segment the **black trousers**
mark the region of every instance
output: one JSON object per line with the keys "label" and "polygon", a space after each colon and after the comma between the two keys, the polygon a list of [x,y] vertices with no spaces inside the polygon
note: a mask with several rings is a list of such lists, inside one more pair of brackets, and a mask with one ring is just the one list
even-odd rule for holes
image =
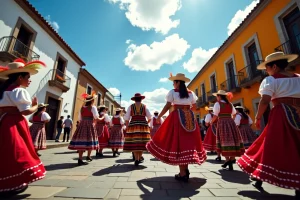
{"label": "black trousers", "polygon": [[64,130],[63,141],[65,141],[66,137],[67,134],[67,143],[69,141],[69,137],[71,128],[67,127],[65,127]]}

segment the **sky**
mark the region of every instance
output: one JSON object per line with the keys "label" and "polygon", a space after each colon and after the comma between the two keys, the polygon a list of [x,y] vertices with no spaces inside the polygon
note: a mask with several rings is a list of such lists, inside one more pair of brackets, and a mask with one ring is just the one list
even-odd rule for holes
{"label": "sky", "polygon": [[79,56],[86,64],[85,68],[90,72],[114,95],[122,95],[122,106],[128,107],[133,102],[129,99],[136,93],[140,93],[146,96],[144,102],[151,112],[160,111],[165,104],[165,96],[172,87],[172,82],[168,80],[169,74],[183,73],[192,80],[199,71],[220,46],[238,26],[260,0],[136,0],[36,0],[29,1]]}

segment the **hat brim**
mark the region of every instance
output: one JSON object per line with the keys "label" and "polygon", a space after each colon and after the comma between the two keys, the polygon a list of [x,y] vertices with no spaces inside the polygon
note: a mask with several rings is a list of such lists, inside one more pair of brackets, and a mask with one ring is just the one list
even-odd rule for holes
{"label": "hat brim", "polygon": [[223,94],[225,93],[213,93],[213,97],[214,96],[220,95],[227,96],[228,93]]}
{"label": "hat brim", "polygon": [[90,99],[86,100],[84,100],[84,102],[88,102],[93,100],[97,98],[97,95],[94,95],[94,97]]}
{"label": "hat brim", "polygon": [[174,80],[184,81],[185,83],[190,82],[190,79],[185,77],[182,77],[172,76],[168,78],[170,81],[176,81]]}
{"label": "hat brim", "polygon": [[234,108],[239,109],[243,109],[245,108],[241,106],[237,106]]}
{"label": "hat brim", "polygon": [[18,73],[22,73],[26,72],[30,74],[30,75],[34,75],[38,73],[38,70],[27,68],[21,68],[17,69],[11,69],[1,72],[0,73],[0,77],[3,78],[9,78],[7,77],[11,74]]}
{"label": "hat brim", "polygon": [[146,99],[145,98],[145,96],[141,96],[139,97],[133,97],[130,99],[134,101],[136,98]]}
{"label": "hat brim", "polygon": [[288,61],[289,62],[290,62],[298,58],[298,55],[294,54],[289,54],[291,55],[282,55],[278,56],[275,58],[271,59],[267,61],[265,61],[259,64],[257,67],[258,70],[262,70],[266,69],[266,64],[267,64],[274,61],[279,60],[287,59]]}
{"label": "hat brim", "polygon": [[49,104],[46,104],[38,106],[38,108],[45,107],[49,106]]}

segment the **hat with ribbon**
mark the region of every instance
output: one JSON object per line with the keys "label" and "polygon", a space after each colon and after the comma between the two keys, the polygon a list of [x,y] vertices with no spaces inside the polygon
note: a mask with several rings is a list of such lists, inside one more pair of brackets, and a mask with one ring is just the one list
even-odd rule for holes
{"label": "hat with ribbon", "polygon": [[130,99],[134,101],[137,97],[138,98],[144,99],[146,97],[144,96],[143,96],[139,93],[137,93]]}
{"label": "hat with ribbon", "polygon": [[18,58],[11,63],[9,63],[7,67],[0,66],[0,77],[4,78],[8,78],[8,77],[10,74],[26,72],[30,74],[31,75],[37,74],[39,69],[46,66],[45,63],[44,63],[40,61],[34,61],[26,63],[23,59]]}
{"label": "hat with ribbon", "polygon": [[84,100],[84,102],[88,102],[93,100],[97,98],[97,95],[95,91],[92,91],[92,93],[90,95],[86,93],[85,93],[81,95]]}
{"label": "hat with ribbon", "polygon": [[272,53],[267,56],[266,57],[264,62],[260,63],[257,67],[257,69],[262,70],[266,69],[266,64],[267,64],[274,61],[281,60],[285,60],[285,59],[289,62],[293,61],[293,60],[297,59],[298,55],[296,54],[285,54],[282,52],[276,52]]}
{"label": "hat with ribbon", "polygon": [[45,107],[47,107],[49,104],[40,103],[38,106],[38,108]]}

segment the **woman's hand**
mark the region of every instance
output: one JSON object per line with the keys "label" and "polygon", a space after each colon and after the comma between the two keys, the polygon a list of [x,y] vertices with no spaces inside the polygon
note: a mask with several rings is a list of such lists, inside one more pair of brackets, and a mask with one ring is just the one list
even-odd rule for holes
{"label": "woman's hand", "polygon": [[255,125],[259,130],[261,128],[260,124],[261,120],[259,119],[255,119]]}
{"label": "woman's hand", "polygon": [[34,106],[38,105],[38,102],[37,97],[34,97],[32,100],[32,106]]}

